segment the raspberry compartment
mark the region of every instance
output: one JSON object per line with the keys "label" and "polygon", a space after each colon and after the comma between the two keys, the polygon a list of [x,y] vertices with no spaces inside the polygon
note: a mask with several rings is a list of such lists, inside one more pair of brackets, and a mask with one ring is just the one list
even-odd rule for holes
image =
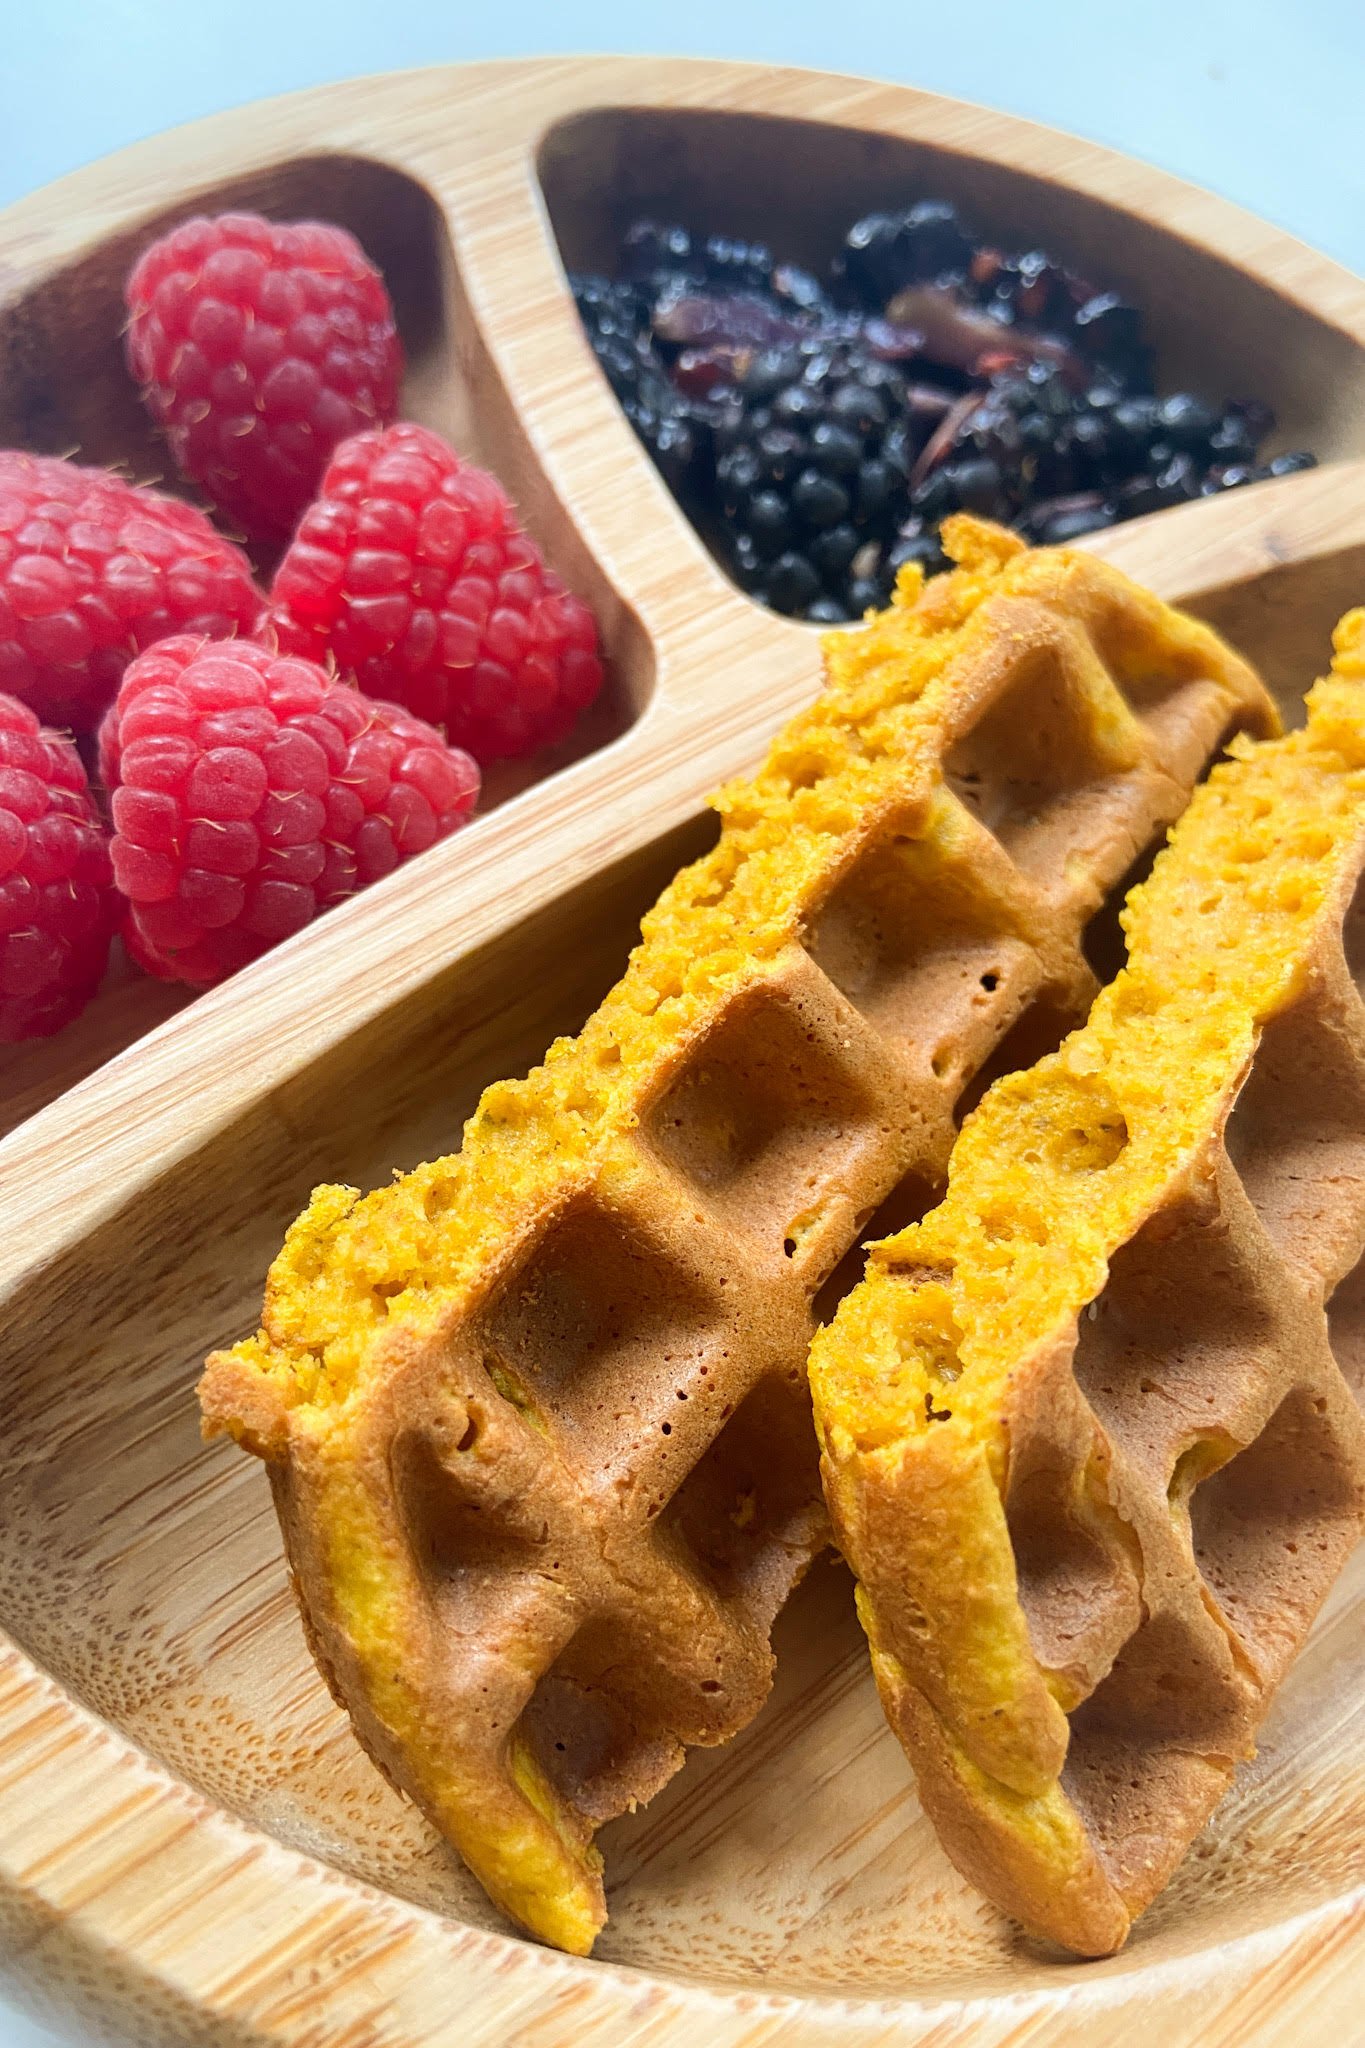
{"label": "raspberry compartment", "polygon": [[[123,280],[143,247],[193,211],[250,210],[278,219],[317,216],[350,229],[376,263],[388,284],[406,354],[402,415],[430,426],[506,482],[548,558],[593,603],[602,625],[608,675],[601,694],[566,741],[529,759],[493,763],[483,778],[479,816],[616,738],[637,718],[653,687],[653,656],[632,617],[616,607],[571,532],[545,533],[532,504],[539,486],[514,417],[504,405],[475,399],[477,348],[442,206],[422,182],[380,161],[331,153],[295,158],[210,186],[115,233],[0,306],[0,444],[79,457],[200,502],[176,475],[123,359]],[[194,999],[193,990],[152,982],[130,966],[116,942],[104,987],[85,1014],[55,1040],[0,1048],[0,1131],[8,1130],[71,1083]],[[267,582],[278,555],[267,546],[247,548]]]}
{"label": "raspberry compartment", "polygon": [[[204,1351],[254,1325],[265,1266],[315,1180],[383,1181],[392,1166],[448,1149],[485,1081],[522,1070],[606,991],[661,883],[708,841],[701,792],[746,767],[815,682],[814,636],[741,600],[691,535],[598,375],[564,288],[534,167],[567,250],[574,199],[562,159],[579,117],[674,136],[710,99],[757,153],[760,129],[820,150],[819,165],[903,163],[910,151],[1005,197],[1007,156],[1098,223],[1121,192],[1141,210],[1144,173],[1087,147],[904,92],[790,74],[622,62],[449,71],[333,89],[263,111],[250,133],[234,115],[137,152],[41,198],[0,247],[20,278],[0,317],[6,338],[39,308],[42,344],[0,341],[16,393],[43,388],[96,409],[123,374],[83,275],[116,307],[123,255],[101,259],[100,233],[141,237],[212,195],[330,212],[414,268],[394,294],[414,360],[414,411],[451,431],[471,391],[510,485],[557,566],[598,605],[636,723],[207,995],[83,1085],[59,1039],[47,1070],[1,1067],[11,1091],[57,1098],[0,1145],[0,1273],[8,1402],[0,1540],[0,1661],[7,1676],[0,1880],[20,1904],[24,1967],[39,1985],[60,1975],[84,2013],[150,2000],[169,2040],[302,2041],[311,2026],[381,2026],[396,2046],[503,2041],[515,2023],[626,2034],[647,1998],[659,2042],[750,2043],[756,2018],[799,2043],[930,2039],[946,2022],[987,2041],[1017,2028],[1021,1998],[1079,2048],[1101,2012],[1115,2048],[1149,2037],[1155,2012],[1184,2048],[1301,1939],[1295,1927],[1346,1927],[1365,1817],[1359,1564],[1339,1591],[1266,1731],[1262,1755],[1124,1957],[1080,1972],[1024,1946],[961,1888],[939,1854],[873,1692],[841,1568],[819,1565],[778,1624],[775,1697],[738,1743],[694,1756],[669,1789],[605,1839],[614,1917],[591,1965],[512,1940],[479,1891],[362,1758],[306,1654],[262,1473],[226,1445],[200,1445],[192,1389]],[[1327,629],[1365,583],[1365,465],[1308,474],[1115,530],[1096,549],[1259,649],[1272,680],[1296,695],[1325,661]],[[1293,301],[1297,247],[1152,173],[1151,221],[1186,207],[1196,260],[1297,348],[1324,351],[1358,395],[1359,359],[1333,353],[1365,313],[1330,266]],[[180,1929],[196,1898],[211,1902],[209,1961]],[[580,184],[610,162],[589,129]],[[31,417],[46,446],[62,446],[56,411]],[[1090,2017],[1068,2022],[1068,1990],[1083,1981]],[[691,167],[724,138],[714,113]],[[1346,1327],[1360,1275],[1339,1296]]]}

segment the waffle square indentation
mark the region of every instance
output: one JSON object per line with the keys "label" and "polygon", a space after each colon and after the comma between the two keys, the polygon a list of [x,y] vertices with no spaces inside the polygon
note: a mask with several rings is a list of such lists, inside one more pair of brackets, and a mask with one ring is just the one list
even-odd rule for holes
{"label": "waffle square indentation", "polygon": [[1104,1291],[1079,1320],[1074,1369],[1076,1383],[1109,1437],[1154,1486],[1166,1488],[1183,1449],[1215,1426],[1235,1430],[1240,1419],[1250,1427],[1262,1418],[1285,1338],[1273,1295],[1236,1234],[1228,1230],[1222,1207],[1210,1203],[1187,1209],[1183,1220],[1164,1213],[1113,1254]]}
{"label": "waffle square indentation", "polygon": [[1040,635],[1036,619],[1030,618],[1033,632],[1012,662],[1012,673],[975,723],[956,741],[944,760],[945,779],[960,802],[992,833],[1022,872],[1043,876],[1053,869],[1075,835],[1078,816],[1090,812],[1095,789],[1139,762],[1142,752],[1138,726],[1083,631],[1058,619]]}
{"label": "waffle square indentation", "polygon": [[810,997],[759,981],[731,1002],[653,1106],[643,1126],[647,1141],[672,1170],[694,1186],[713,1215],[793,1258],[802,1252],[806,1239],[829,1236],[827,1202],[841,1203],[869,1169],[884,1172],[882,1156],[894,1140],[898,1103],[885,1100],[887,1077],[875,1043],[864,1049],[813,989]]}
{"label": "waffle square indentation", "polygon": [[1340,1282],[1330,1296],[1327,1306],[1329,1336],[1334,1359],[1357,1403],[1365,1408],[1365,1257]]}
{"label": "waffle square indentation", "polygon": [[1359,1248],[1359,1217],[1365,1207],[1365,1076],[1354,1039],[1343,1031],[1340,1020],[1316,998],[1284,1012],[1265,1027],[1251,1069],[1227,1122],[1225,1142],[1230,1159],[1260,1220],[1289,1267],[1321,1287],[1329,1286],[1343,1267],[1353,1263]]}
{"label": "waffle square indentation", "polygon": [[684,1556],[728,1600],[753,1601],[774,1612],[792,1576],[795,1561],[808,1555],[811,1535],[820,1514],[818,1454],[804,1374],[766,1377],[753,1387],[675,1493],[660,1522],[661,1541],[677,1540]]}
{"label": "waffle square indentation", "polygon": [[829,894],[809,924],[804,943],[812,960],[881,1036],[940,1078],[971,1065],[973,1052],[999,1035],[1001,1018],[1016,1010],[1039,983],[1036,951],[1010,926],[1010,906],[1001,893],[991,890],[976,848],[950,849],[934,841],[897,836],[868,848]]}
{"label": "waffle square indentation", "polygon": [[1247,1691],[1226,1638],[1209,1618],[1188,1620],[1165,1612],[1146,1622],[1124,1646],[1110,1672],[1070,1719],[1070,1741],[1061,1783],[1084,1820],[1112,1880],[1131,1896],[1146,1898],[1159,1888],[1186,1846],[1171,1823],[1184,1812],[1206,1810],[1226,1782],[1232,1760],[1246,1751]]}
{"label": "waffle square indentation", "polygon": [[1274,1685],[1289,1664],[1319,1603],[1323,1579],[1335,1571],[1358,1539],[1362,1508],[1361,1483],[1332,1407],[1340,1395],[1297,1386],[1283,1399],[1260,1434],[1195,1485],[1189,1500],[1191,1546],[1200,1574],[1264,1686]]}
{"label": "waffle square indentation", "polygon": [[690,1461],[689,1446],[714,1435],[734,1330],[737,1277],[691,1244],[684,1215],[677,1231],[585,1192],[547,1222],[479,1313],[476,1337],[488,1357],[545,1403],[566,1456],[587,1473],[617,1489],[647,1488],[657,1513]]}

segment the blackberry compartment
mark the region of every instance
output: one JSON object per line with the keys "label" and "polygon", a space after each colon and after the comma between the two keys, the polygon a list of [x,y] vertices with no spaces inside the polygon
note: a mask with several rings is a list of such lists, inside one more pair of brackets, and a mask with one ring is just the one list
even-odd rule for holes
{"label": "blackberry compartment", "polygon": [[[1351,343],[1220,259],[1091,195],[931,144],[771,117],[701,111],[609,109],[569,118],[545,136],[537,159],[545,203],[592,342],[631,421],[686,514],[734,584],[774,610],[830,624],[884,602],[904,561],[939,568],[938,523],[959,508],[1002,520],[1036,543],[1063,543],[1141,515],[1349,453],[1363,437],[1344,394],[1361,372]],[[727,336],[706,320],[705,296],[743,294],[744,348],[728,350],[739,373],[726,383]],[[1021,345],[1025,359],[972,380],[947,349]],[[907,356],[896,329],[927,317],[949,330],[924,356]],[[946,274],[962,281],[956,314],[924,287]],[[799,332],[823,310],[837,325],[824,335]],[[856,309],[868,325],[860,335],[836,329]],[[794,327],[764,336],[763,314]],[[600,317],[614,330],[604,352]]]}

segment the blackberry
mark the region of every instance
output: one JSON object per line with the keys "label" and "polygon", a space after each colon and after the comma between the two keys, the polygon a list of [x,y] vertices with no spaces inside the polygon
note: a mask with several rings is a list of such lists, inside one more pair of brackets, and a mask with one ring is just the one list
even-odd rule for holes
{"label": "blackberry", "polygon": [[726,428],[727,451],[718,464],[719,553],[743,586],[775,609],[828,620],[855,615],[868,604],[888,602],[895,573],[888,556],[909,508],[909,474],[916,456],[932,428],[928,420],[911,421],[904,376],[860,339],[832,340],[826,332],[814,331],[784,351],[762,355],[737,386],[738,415]]}
{"label": "blackberry", "polygon": [[708,544],[741,587],[774,609],[828,624],[887,602],[898,569],[913,562],[931,574],[943,566],[937,528],[959,509],[1011,524],[1036,543],[1062,543],[1130,517],[1312,465],[1305,451],[1258,460],[1274,419],[1261,403],[1244,399],[1217,406],[1191,391],[1156,394],[1140,308],[1035,247],[1014,251],[982,240],[948,200],[925,199],[906,209],[869,214],[853,225],[824,276],[776,258],[766,244],[641,220],[625,233],[619,277],[570,280],[592,346],[631,423]]}
{"label": "blackberry", "polygon": [[[964,400],[927,472],[912,477],[912,507],[922,520],[937,522],[958,509],[983,513],[1013,525],[1035,544],[1063,544],[1127,518],[1163,509],[1270,475],[1273,467],[1254,465],[1256,446],[1274,423],[1266,408],[1241,402],[1218,410],[1193,393],[1176,393],[1161,401],[1146,393],[1126,394],[1114,377],[1102,373],[1083,390],[1073,389],[1063,371],[1038,363],[998,373],[974,404]],[[1275,474],[1313,465],[1313,456],[1302,452],[1276,459]],[[998,475],[999,495],[990,496]]]}

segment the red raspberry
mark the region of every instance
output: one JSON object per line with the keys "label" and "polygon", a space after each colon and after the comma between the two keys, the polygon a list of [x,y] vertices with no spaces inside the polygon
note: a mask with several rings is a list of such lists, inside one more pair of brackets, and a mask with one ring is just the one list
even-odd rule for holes
{"label": "red raspberry", "polygon": [[42,728],[31,708],[0,695],[0,1043],[51,1034],[76,1015],[101,982],[118,914],[107,841],[76,747],[69,737]]}
{"label": "red raspberry", "polygon": [[435,433],[404,424],[356,436],[337,451],[327,471],[319,499],[305,515],[275,577],[270,618],[283,651],[331,659],[369,694],[402,702],[482,762],[530,751],[562,738],[602,685],[593,614],[545,566],[535,545],[516,525],[507,497],[493,477],[461,460]]}
{"label": "red raspberry", "polygon": [[262,607],[245,557],[194,508],[100,469],[80,467],[63,459],[0,449],[0,690],[17,696],[53,724],[91,731],[109,704],[129,659],[160,638],[184,630],[219,638],[253,631]]}
{"label": "red raspberry", "polygon": [[315,220],[279,225],[248,213],[190,219],[146,249],[126,281],[128,362],[183,474],[198,484],[252,539],[285,540],[314,494],[332,449],[351,433],[396,414],[404,358],[383,278],[348,231]]}
{"label": "red raspberry", "polygon": [[479,772],[468,756],[446,746],[438,732],[394,706],[370,700],[307,661],[273,654],[249,642],[214,644],[179,636],[162,642],[130,666],[100,737],[101,771],[112,796],[114,877],[130,904],[124,940],[138,962],[162,978],[205,986],[220,980],[308,923],[318,912],[385,874],[464,823],[478,798]]}

